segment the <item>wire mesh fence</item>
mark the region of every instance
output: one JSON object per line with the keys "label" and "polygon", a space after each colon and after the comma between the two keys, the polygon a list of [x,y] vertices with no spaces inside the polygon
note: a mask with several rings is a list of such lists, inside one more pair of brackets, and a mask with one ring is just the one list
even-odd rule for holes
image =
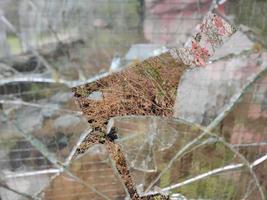
{"label": "wire mesh fence", "polygon": [[[266,75],[267,63],[266,45],[267,27],[267,2],[261,0],[223,1],[201,0],[52,0],[43,1],[35,0],[1,0],[0,5],[0,195],[0,200],[42,199],[46,200],[65,199],[133,199],[134,189],[139,194],[139,199],[267,199],[267,79]],[[90,119],[90,111],[84,107],[86,102],[103,101],[107,96],[98,81],[105,77],[110,77],[119,70],[123,70],[152,56],[156,56],[174,47],[183,47],[210,10],[237,27],[236,33],[218,49],[205,66],[187,69],[182,75],[178,86],[166,88],[175,94],[173,107],[164,106],[168,109],[165,116],[123,116],[128,113],[116,113],[106,126],[116,132],[115,144],[107,142],[104,135],[94,141],[93,133],[101,130],[95,130]],[[153,100],[153,106],[145,108],[151,113],[160,108],[155,107],[165,102],[158,98]],[[164,75],[165,79],[156,82],[164,85],[176,72],[170,71]],[[78,88],[81,98],[73,99],[72,86]],[[140,92],[151,85],[140,79]],[[107,102],[111,107],[124,104],[122,102]],[[125,162],[128,167],[118,168],[118,162]],[[104,107],[96,112],[101,117],[105,111]],[[151,90],[145,95],[139,94],[140,99],[150,95]],[[87,92],[88,87],[94,85],[94,91]],[[164,93],[158,92],[159,96],[164,99]],[[161,75],[154,71],[156,78]],[[118,89],[114,94],[119,95]]]}

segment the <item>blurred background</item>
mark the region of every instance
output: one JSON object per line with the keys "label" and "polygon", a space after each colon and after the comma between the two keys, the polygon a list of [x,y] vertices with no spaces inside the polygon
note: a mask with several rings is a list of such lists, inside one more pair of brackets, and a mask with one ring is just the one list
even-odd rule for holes
{"label": "blurred background", "polygon": [[[5,200],[44,198],[43,192],[44,188],[50,186],[55,176],[61,173],[60,168],[54,164],[60,162],[69,166],[75,147],[90,131],[90,127],[72,98],[71,87],[91,82],[116,70],[125,67],[131,62],[140,61],[163,52],[172,47],[182,47],[193,32],[195,27],[215,4],[221,4],[215,10],[239,28],[237,34],[217,52],[206,67],[186,72],[178,89],[178,103],[175,109],[175,116],[207,127],[230,103],[233,96],[241,92],[249,81],[256,80],[247,91],[243,100],[238,101],[221,123],[216,128],[216,132],[225,136],[230,144],[236,145],[245,143],[256,145],[241,147],[241,152],[251,161],[266,155],[267,135],[267,79],[266,74],[267,56],[265,50],[267,46],[267,0],[231,0],[225,1],[197,0],[33,0],[0,0],[0,180],[0,199]],[[123,188],[112,171],[111,182],[115,180],[116,184],[104,193],[112,199],[123,199],[125,196]],[[260,183],[266,193],[267,163],[257,169]],[[88,159],[97,170],[95,162],[104,162],[107,167],[104,171],[113,169],[110,163],[103,159],[104,150],[96,149],[103,157]],[[193,198],[199,189],[191,187],[182,191],[188,195],[192,191]],[[62,177],[57,185],[71,185]],[[59,199],[52,191],[49,199]]]}

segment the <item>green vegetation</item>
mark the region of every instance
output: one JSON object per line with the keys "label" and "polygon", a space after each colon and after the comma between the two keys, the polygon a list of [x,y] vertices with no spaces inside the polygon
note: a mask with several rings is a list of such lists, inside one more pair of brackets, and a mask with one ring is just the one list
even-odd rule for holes
{"label": "green vegetation", "polygon": [[[163,175],[160,180],[160,187],[162,188],[167,187],[175,183],[182,182],[187,179],[192,178],[200,174],[205,173],[214,169],[222,167],[229,164],[234,163],[234,161],[238,162],[235,158],[234,154],[230,150],[220,143],[216,143],[203,147],[199,148],[196,150],[187,154],[179,160],[175,162],[174,166]],[[200,181],[197,181],[180,188],[171,191],[173,192],[182,194],[189,198],[203,198],[214,199],[214,197],[218,197],[218,199],[232,199],[233,197],[237,197],[233,199],[239,199],[243,191],[239,192],[247,183],[249,179],[244,178],[242,174],[238,175],[238,172],[235,172],[236,178],[233,179],[233,174],[226,174],[210,176]],[[163,165],[159,167],[161,171],[165,167]]]}
{"label": "green vegetation", "polygon": [[189,198],[195,198],[200,199],[198,198],[210,199],[214,199],[216,196],[216,199],[222,199],[226,200],[235,199],[240,199],[238,198],[232,198],[236,195],[234,194],[238,189],[238,187],[236,187],[235,183],[228,181],[224,180],[224,176],[216,177],[218,176],[214,176],[206,179],[205,180],[190,184],[180,188],[177,192],[179,192]]}
{"label": "green vegetation", "polygon": [[12,54],[16,54],[20,53],[22,49],[21,50],[21,45],[19,39],[14,35],[9,35],[7,39],[8,41],[9,47],[10,45],[10,50]]}

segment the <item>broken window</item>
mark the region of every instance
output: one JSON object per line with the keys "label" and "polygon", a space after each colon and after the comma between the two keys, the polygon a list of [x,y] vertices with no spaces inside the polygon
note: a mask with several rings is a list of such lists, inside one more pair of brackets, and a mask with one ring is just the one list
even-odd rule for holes
{"label": "broken window", "polygon": [[45,200],[64,199],[99,199],[118,200],[139,199],[170,200],[200,199],[266,199],[267,184],[266,179],[267,150],[266,107],[267,90],[266,83],[266,15],[267,3],[259,0],[225,1],[199,0],[184,1],[178,0],[142,0],[138,1],[126,0],[84,0],[48,1],[26,0],[20,1],[6,0],[0,2],[0,176],[0,200],[8,200],[41,199]]}

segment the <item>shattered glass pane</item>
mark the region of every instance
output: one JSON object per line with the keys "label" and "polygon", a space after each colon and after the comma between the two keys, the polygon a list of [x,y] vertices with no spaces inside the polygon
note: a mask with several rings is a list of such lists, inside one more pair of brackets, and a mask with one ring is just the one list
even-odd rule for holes
{"label": "shattered glass pane", "polygon": [[237,56],[232,58],[220,60],[213,63],[209,64],[204,68],[200,68],[186,71],[181,80],[178,90],[175,107],[174,108],[174,117],[178,117],[194,123],[198,123],[203,125],[207,125],[216,118],[216,117],[223,109],[223,108],[229,104],[232,97],[236,94],[241,91],[242,87],[258,73],[266,68],[267,60],[267,55],[264,51],[263,53]]}
{"label": "shattered glass pane", "polygon": [[[266,77],[260,79],[249,89],[244,97],[213,131],[224,138],[229,146],[225,146],[214,137],[206,135],[195,141],[204,130],[183,120],[151,117],[132,117],[114,118],[112,126],[116,128],[113,135],[106,131],[108,121],[111,117],[129,115],[153,115],[169,117],[175,116],[194,123],[209,125],[218,116],[245,84],[261,70],[266,70],[266,54],[267,2],[260,0],[230,0],[226,1],[200,0],[183,1],[179,0],[113,0],[89,1],[80,0],[52,1],[24,0],[0,0],[0,172],[0,200],[12,200],[31,199],[36,196],[44,199],[93,199],[129,199],[126,188],[132,196],[135,191],[128,173],[123,154],[125,155],[136,187],[141,195],[153,192],[165,194],[169,192],[171,200],[198,199],[261,199],[256,180],[246,168],[239,157],[244,156],[256,174],[263,193],[267,194],[266,175],[267,146],[266,127]],[[203,65],[207,58],[216,50],[210,65],[197,69],[191,69],[185,74],[177,92],[178,83],[185,69],[172,62],[169,53],[142,66],[136,71],[108,76],[114,71],[122,69],[128,61],[133,65],[146,58],[166,51],[170,47],[182,47],[194,28],[216,4],[223,4],[214,10],[218,15],[238,25],[238,32],[217,51],[217,45],[212,46],[212,51],[202,51],[207,47],[207,43],[198,47],[190,41],[197,63]],[[206,42],[216,41],[221,44],[220,36],[225,30],[221,29],[222,21],[215,17],[208,22],[216,26],[219,34],[210,34],[210,28],[205,29],[209,35]],[[91,126],[91,128],[71,100],[70,88],[84,84],[75,89],[77,99]],[[103,145],[94,145],[85,154],[73,159],[76,155],[87,150],[89,146],[99,142],[114,145],[114,150],[107,145],[108,154]],[[193,42],[204,39],[202,34],[196,34]],[[93,134],[82,143],[92,128]],[[114,166],[109,156],[113,158],[119,171]],[[119,168],[118,161],[122,162],[123,168]],[[118,144],[113,143],[118,134]],[[184,58],[189,59],[189,55],[185,53]],[[176,95],[176,104],[173,110]]]}
{"label": "shattered glass pane", "polygon": [[176,95],[176,89],[182,72],[187,67],[182,64],[177,64],[170,54],[170,53],[161,54],[161,57],[152,57],[143,62],[138,62],[125,70],[115,73],[84,85],[73,88],[75,98],[80,106],[82,111],[86,116],[89,123],[92,128],[95,135],[101,132],[105,134],[106,130],[106,125],[109,119],[114,116],[131,115],[131,114],[140,115],[155,115],[172,116],[173,113],[172,108],[174,104]]}
{"label": "shattered glass pane", "polygon": [[[44,200],[57,200],[62,199],[66,200],[77,199],[85,199],[100,200],[104,199],[117,200],[123,200],[126,198],[127,194],[121,181],[120,178],[118,178],[116,169],[113,166],[104,145],[93,145],[88,151],[81,155],[71,162],[70,166],[66,170],[66,171],[57,176],[52,180],[50,185],[45,189],[42,195]],[[68,174],[69,171],[72,175]]]}
{"label": "shattered glass pane", "polygon": [[[204,173],[208,173],[211,171],[223,168],[225,166],[235,166],[240,169],[240,159],[227,147],[213,137],[204,137],[189,148],[183,153],[183,149],[204,131],[194,125],[178,119],[173,119],[153,117],[128,117],[114,117],[110,122],[116,129],[119,139],[116,140],[121,147],[126,159],[138,191],[140,195],[144,195],[155,192],[181,192],[175,188],[169,188],[167,187],[180,183]],[[216,176],[206,180],[201,184],[195,188],[195,191],[203,191],[198,196],[194,196],[194,190],[191,194],[189,188],[186,192],[181,194],[189,198],[214,198],[221,195],[231,195],[233,189],[239,196],[242,194],[239,185],[239,181],[232,179],[232,175],[225,179],[225,176]],[[220,190],[220,184],[225,184],[230,181],[233,184],[224,190]],[[214,186],[214,183],[218,183],[215,189],[209,192],[209,188]],[[246,186],[246,181],[242,182]]]}

